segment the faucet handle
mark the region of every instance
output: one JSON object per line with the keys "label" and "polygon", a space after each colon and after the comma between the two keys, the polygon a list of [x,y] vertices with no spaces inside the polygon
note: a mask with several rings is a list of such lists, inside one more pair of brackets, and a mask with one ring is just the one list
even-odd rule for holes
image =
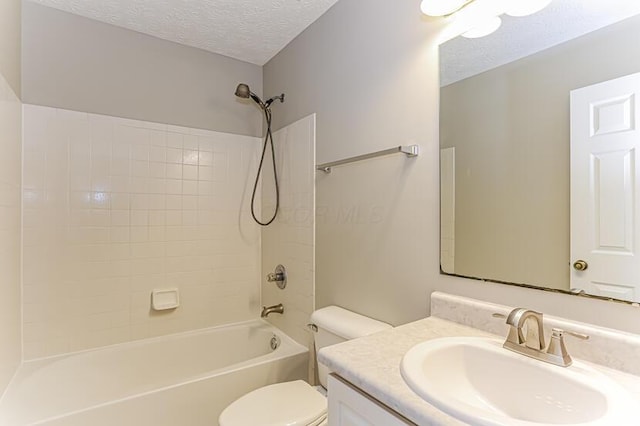
{"label": "faucet handle", "polygon": [[559,328],[552,328],[552,335],[546,353],[555,359],[554,363],[566,367],[572,365],[572,359],[568,352],[564,343],[564,333],[580,339],[585,340],[589,339],[589,336],[585,334],[571,331],[567,331]]}
{"label": "faucet handle", "polygon": [[287,284],[287,273],[285,268],[282,264],[278,264],[273,272],[267,274],[267,282],[275,282],[279,289],[284,289]]}
{"label": "faucet handle", "polygon": [[562,338],[564,334],[566,334],[577,338],[583,340],[587,340],[591,337],[589,335],[581,333],[568,330],[564,330],[559,328],[553,328],[552,331],[552,337]]}

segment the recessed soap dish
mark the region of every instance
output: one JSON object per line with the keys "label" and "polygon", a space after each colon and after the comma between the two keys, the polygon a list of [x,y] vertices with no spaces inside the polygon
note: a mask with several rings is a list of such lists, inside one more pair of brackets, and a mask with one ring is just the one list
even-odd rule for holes
{"label": "recessed soap dish", "polygon": [[174,309],[179,306],[179,292],[177,288],[171,289],[157,289],[152,291],[152,308],[157,311],[161,311]]}

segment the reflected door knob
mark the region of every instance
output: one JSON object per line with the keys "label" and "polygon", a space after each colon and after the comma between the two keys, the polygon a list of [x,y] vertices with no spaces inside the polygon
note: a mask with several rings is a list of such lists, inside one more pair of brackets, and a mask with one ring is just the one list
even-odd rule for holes
{"label": "reflected door knob", "polygon": [[587,269],[588,267],[588,265],[586,261],[582,260],[579,260],[573,263],[573,265],[574,269],[578,271],[583,271]]}

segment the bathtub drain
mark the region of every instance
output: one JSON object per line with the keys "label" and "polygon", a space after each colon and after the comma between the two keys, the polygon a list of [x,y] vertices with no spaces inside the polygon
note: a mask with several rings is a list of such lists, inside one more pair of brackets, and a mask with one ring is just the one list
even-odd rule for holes
{"label": "bathtub drain", "polygon": [[279,346],[280,345],[280,341],[279,337],[274,334],[270,341],[270,345],[271,349],[275,351]]}

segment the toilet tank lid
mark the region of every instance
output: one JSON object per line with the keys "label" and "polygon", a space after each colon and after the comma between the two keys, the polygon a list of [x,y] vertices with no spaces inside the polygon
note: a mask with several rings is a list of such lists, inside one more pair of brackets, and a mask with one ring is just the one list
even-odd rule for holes
{"label": "toilet tank lid", "polygon": [[330,332],[346,339],[353,339],[371,334],[388,329],[394,328],[391,325],[356,313],[337,306],[329,306],[315,311],[311,314],[311,320],[313,324]]}

